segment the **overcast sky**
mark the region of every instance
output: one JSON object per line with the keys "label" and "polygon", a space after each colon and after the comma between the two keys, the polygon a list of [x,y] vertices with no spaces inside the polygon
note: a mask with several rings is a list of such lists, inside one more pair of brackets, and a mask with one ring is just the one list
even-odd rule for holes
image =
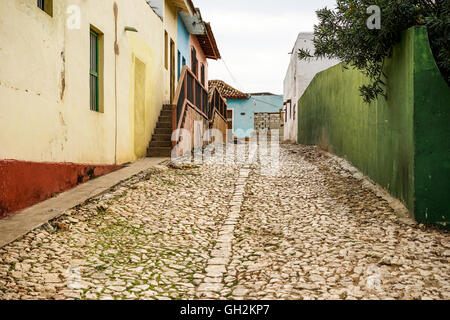
{"label": "overcast sky", "polygon": [[[288,54],[292,48],[299,32],[313,32],[313,27],[317,22],[315,11],[326,6],[330,8],[335,6],[335,0],[194,0],[194,5],[200,8],[204,20],[210,22],[220,51],[224,61],[220,61],[209,60],[209,78],[223,80],[241,90],[245,92],[258,92],[267,91],[279,94],[283,94],[283,82],[290,58]],[[235,80],[230,75],[225,66],[224,60],[229,69]]]}

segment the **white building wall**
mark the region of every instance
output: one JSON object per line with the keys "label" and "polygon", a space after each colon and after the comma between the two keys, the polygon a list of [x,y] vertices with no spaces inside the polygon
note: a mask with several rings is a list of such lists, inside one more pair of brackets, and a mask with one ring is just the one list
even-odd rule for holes
{"label": "white building wall", "polygon": [[315,51],[313,40],[313,33],[299,33],[291,55],[291,60],[284,81],[284,102],[291,101],[291,103],[284,106],[287,108],[286,117],[286,121],[284,125],[284,137],[285,141],[297,142],[298,126],[298,101],[305,91],[316,74],[339,63],[341,61],[334,59],[311,59],[308,61],[300,61],[297,54],[299,49],[309,49],[312,55]]}

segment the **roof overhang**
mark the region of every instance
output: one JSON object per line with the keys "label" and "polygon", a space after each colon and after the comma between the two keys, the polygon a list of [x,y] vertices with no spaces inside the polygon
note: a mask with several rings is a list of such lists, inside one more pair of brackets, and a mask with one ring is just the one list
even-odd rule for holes
{"label": "roof overhang", "polygon": [[192,0],[171,0],[172,4],[179,10],[189,15],[193,15],[195,11],[194,4],[193,6]]}
{"label": "roof overhang", "polygon": [[210,23],[204,23],[206,31],[206,33],[202,35],[197,35],[197,38],[203,51],[205,54],[206,58],[217,60],[221,58],[221,56],[213,33],[211,28]]}
{"label": "roof overhang", "polygon": [[[180,16],[189,34],[196,36],[204,53],[205,53],[206,58],[216,60],[221,58],[214,35],[212,31],[210,23],[204,22],[202,18],[200,10],[196,7],[193,14],[185,11],[180,11]],[[188,1],[192,4],[190,0]]]}
{"label": "roof overhang", "polygon": [[187,12],[182,11],[180,12],[180,16],[188,32],[193,35],[202,35],[206,33],[206,29],[201,15],[199,9],[194,9],[194,11],[192,14]]}

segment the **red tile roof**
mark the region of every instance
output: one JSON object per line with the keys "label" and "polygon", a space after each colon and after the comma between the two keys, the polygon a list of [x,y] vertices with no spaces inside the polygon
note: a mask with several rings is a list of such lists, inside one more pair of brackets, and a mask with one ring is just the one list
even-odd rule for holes
{"label": "red tile roof", "polygon": [[[215,37],[212,30],[210,22],[201,21],[204,26],[205,34],[199,34],[195,35],[197,38],[202,49],[205,54],[206,58],[216,60],[221,59],[221,57],[216,41]],[[196,12],[202,21],[201,13],[199,9],[195,8]]]}
{"label": "red tile roof", "polygon": [[248,94],[246,94],[234,88],[223,81],[221,80],[210,80],[209,82],[208,80],[209,90],[211,94],[213,92],[216,87],[224,99],[246,99],[248,98]]}

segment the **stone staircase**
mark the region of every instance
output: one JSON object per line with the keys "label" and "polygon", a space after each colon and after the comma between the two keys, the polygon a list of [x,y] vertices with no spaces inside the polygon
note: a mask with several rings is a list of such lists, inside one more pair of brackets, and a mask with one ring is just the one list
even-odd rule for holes
{"label": "stone staircase", "polygon": [[172,144],[171,140],[172,132],[172,105],[164,105],[150,143],[147,152],[147,157],[171,157]]}

